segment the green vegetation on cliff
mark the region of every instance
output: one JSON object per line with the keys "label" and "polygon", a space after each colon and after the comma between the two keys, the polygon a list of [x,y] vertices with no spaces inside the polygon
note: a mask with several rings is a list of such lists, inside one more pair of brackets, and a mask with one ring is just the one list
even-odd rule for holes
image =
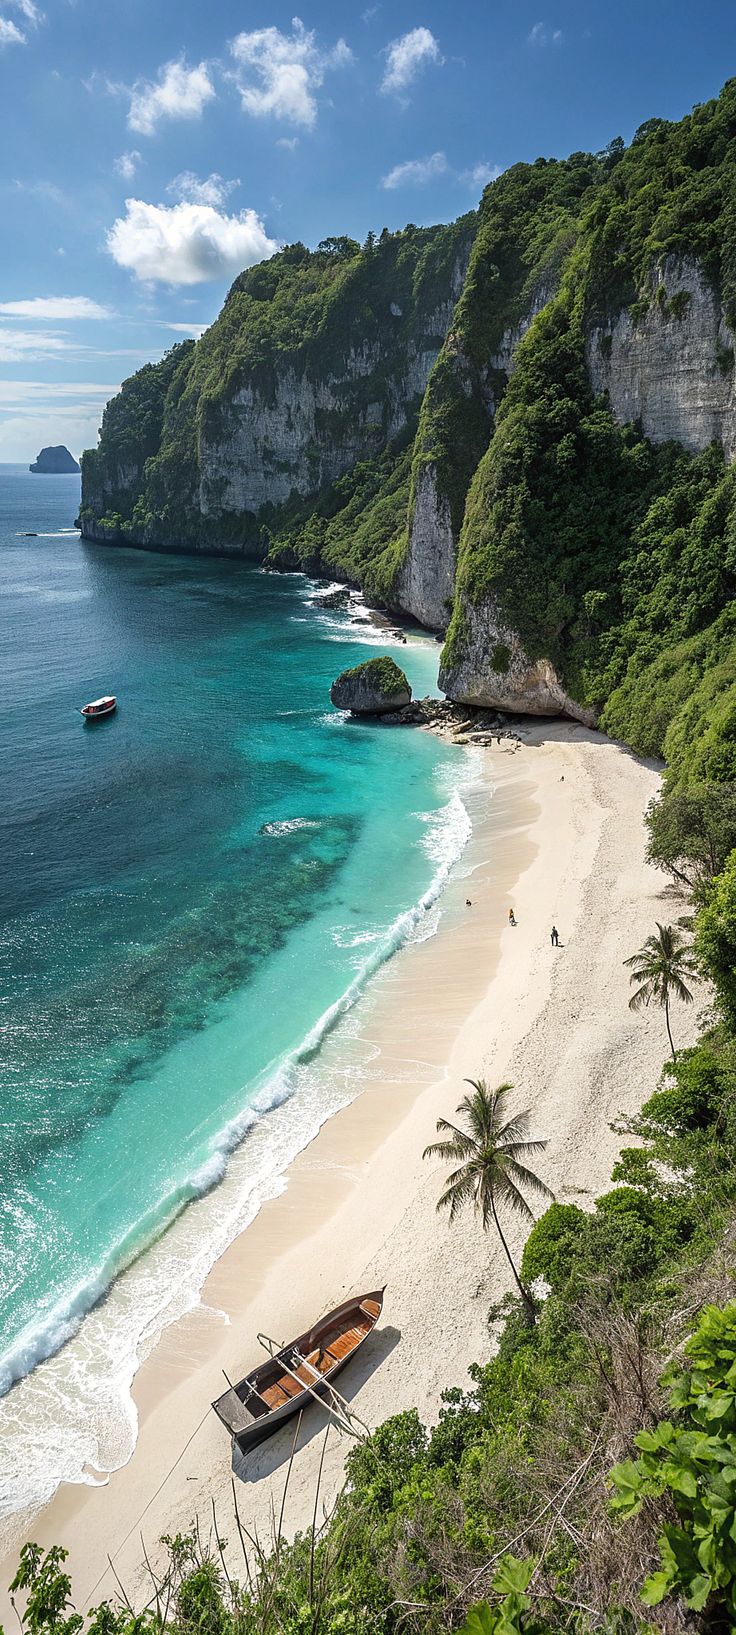
{"label": "green vegetation on cliff", "polygon": [[444,660],[449,670],[462,659],[467,638],[466,606],[491,601],[503,626],[516,632],[530,658],[548,657],[575,700],[602,713],[602,724],[645,753],[667,753],[675,780],[691,776],[732,777],[731,622],[727,607],[736,587],[736,486],[718,445],[694,457],[675,444],[652,446],[635,426],[617,426],[605,401],[593,396],[585,353],[596,325],[608,331],[623,303],[638,317],[655,299],[675,329],[686,307],[687,295],[668,301],[666,280],[650,277],[669,255],[696,257],[731,310],[736,294],[736,82],[731,81],[718,99],[677,124],[650,120],[626,151],[614,144],[601,162],[604,173],[581,204],[576,242],[563,271],[559,292],[535,319],[517,351],[515,371],[496,416],[494,435],[469,487],[460,544],[457,600]]}

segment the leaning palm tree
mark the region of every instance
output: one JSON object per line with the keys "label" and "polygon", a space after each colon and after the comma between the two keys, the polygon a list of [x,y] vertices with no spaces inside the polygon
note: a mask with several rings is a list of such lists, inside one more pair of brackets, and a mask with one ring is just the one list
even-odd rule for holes
{"label": "leaning palm tree", "polygon": [[445,1188],[437,1204],[438,1212],[447,1207],[451,1223],[465,1203],[472,1202],[486,1232],[492,1220],[497,1231],[528,1316],[534,1322],[536,1313],[532,1297],[521,1281],[499,1220],[499,1209],[506,1209],[531,1223],[534,1216],[522,1188],[550,1200],[554,1195],[541,1179],[525,1165],[525,1160],[543,1151],[547,1141],[527,1139],[528,1112],[506,1118],[506,1097],[513,1086],[507,1082],[492,1090],[481,1080],[466,1080],[473,1093],[464,1097],[456,1111],[468,1128],[460,1128],[441,1118],[437,1122],[437,1131],[449,1138],[429,1145],[422,1158],[439,1157],[459,1165],[446,1177]]}
{"label": "leaning palm tree", "polygon": [[686,978],[694,975],[695,969],[693,957],[688,946],[675,927],[662,925],[657,921],[657,932],[648,937],[640,950],[623,963],[631,969],[630,985],[638,985],[629,1002],[629,1008],[635,1011],[655,1003],[664,1009],[668,1036],[673,1059],[677,1059],[670,1023],[670,1003],[674,996],[687,1005],[693,1002],[693,995],[686,983]]}

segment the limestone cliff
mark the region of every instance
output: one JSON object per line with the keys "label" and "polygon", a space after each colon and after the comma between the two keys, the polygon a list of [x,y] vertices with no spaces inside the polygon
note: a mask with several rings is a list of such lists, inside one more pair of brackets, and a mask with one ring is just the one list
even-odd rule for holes
{"label": "limestone cliff", "polygon": [[619,312],[611,325],[593,325],[587,337],[586,357],[594,392],[606,394],[612,413],[619,424],[639,421],[646,436],[656,443],[675,440],[693,452],[699,452],[717,439],[730,461],[736,452],[736,388],[734,376],[734,340],[719,292],[695,258],[670,255],[652,269],[645,291],[645,301]]}
{"label": "limestone cliff", "polygon": [[162,363],[132,377],[106,411],[98,450],[84,455],[81,523],[84,533],[145,545],[265,555],[275,526],[364,461],[380,456],[414,420],[463,284],[476,219],[472,213],[449,227],[382,235],[361,250],[351,239],[327,239],[314,254],[297,244],[236,280],[218,320],[196,345],[174,349]]}

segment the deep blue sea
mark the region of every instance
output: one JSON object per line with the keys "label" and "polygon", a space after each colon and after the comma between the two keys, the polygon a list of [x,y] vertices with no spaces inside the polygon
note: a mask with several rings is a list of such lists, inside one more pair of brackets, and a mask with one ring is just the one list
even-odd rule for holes
{"label": "deep blue sea", "polygon": [[[0,926],[0,1388],[5,1390],[61,1345],[114,1278],[193,1198],[219,1182],[231,1151],[288,1099],[293,1148],[312,1133],[321,1042],[386,957],[420,927],[470,829],[461,796],[467,764],[461,752],[424,733],[350,721],[330,706],[329,683],[341,669],[370,656],[371,646],[394,653],[419,693],[435,689],[439,646],[425,637],[399,642],[311,604],[316,587],[300,576],[276,576],[233,562],[148,554],[84,544],[74,529],[80,480],[0,466]],[[92,727],[81,720],[79,705],[109,690],[119,696],[118,714]],[[300,1069],[310,1063],[310,1118],[300,1104]]]}

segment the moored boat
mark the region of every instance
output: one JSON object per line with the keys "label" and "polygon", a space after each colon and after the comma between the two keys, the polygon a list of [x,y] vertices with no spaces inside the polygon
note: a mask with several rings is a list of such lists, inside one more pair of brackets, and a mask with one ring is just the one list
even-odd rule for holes
{"label": "moored boat", "polygon": [[329,1396],[330,1383],[361,1347],[380,1317],[385,1290],[381,1289],[345,1301],[306,1331],[250,1372],[212,1403],[214,1409],[241,1452],[257,1446],[287,1420],[307,1405],[312,1396]]}
{"label": "moored boat", "polygon": [[87,721],[93,721],[109,715],[115,711],[117,702],[115,696],[109,695],[98,699],[87,704],[81,708],[80,712]]}

